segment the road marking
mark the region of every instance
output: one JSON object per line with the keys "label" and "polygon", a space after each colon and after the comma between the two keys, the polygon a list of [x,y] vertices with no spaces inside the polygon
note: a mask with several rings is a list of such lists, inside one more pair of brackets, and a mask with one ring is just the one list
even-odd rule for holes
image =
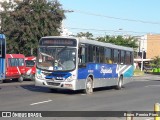
{"label": "road marking", "polygon": [[144,86],[147,87],[160,87],[160,85],[147,85],[149,86]]}
{"label": "road marking", "polygon": [[34,105],[45,103],[50,102],[53,100],[50,100],[46,101],[38,102],[30,104],[31,106]]}
{"label": "road marking", "polygon": [[85,94],[80,94],[83,95],[87,95]]}

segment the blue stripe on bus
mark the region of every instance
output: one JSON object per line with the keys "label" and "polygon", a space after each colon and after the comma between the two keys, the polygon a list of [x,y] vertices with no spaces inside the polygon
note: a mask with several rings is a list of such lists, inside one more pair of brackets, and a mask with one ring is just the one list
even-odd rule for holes
{"label": "blue stripe on bus", "polygon": [[90,63],[88,64],[87,64],[86,68],[79,68],[78,71],[78,79],[86,79],[88,75],[89,75],[93,74],[94,78],[94,79],[99,78],[116,78],[118,77],[118,73],[116,73],[117,64],[102,64]]}

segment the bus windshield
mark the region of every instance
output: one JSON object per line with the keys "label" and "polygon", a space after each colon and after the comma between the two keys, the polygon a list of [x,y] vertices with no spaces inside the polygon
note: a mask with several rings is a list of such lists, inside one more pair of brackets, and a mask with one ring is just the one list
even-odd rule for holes
{"label": "bus windshield", "polygon": [[31,60],[25,60],[26,64],[26,67],[33,67],[35,65],[35,61]]}
{"label": "bus windshield", "polygon": [[75,69],[76,59],[76,48],[70,47],[64,46],[66,47],[39,47],[38,52],[37,67],[41,69],[52,71],[67,71]]}

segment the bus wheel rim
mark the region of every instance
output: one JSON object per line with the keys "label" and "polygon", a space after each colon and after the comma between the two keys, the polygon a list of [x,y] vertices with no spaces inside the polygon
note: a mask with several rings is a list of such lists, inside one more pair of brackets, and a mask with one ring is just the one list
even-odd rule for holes
{"label": "bus wheel rim", "polygon": [[93,92],[92,83],[90,80],[87,82],[87,86],[86,90],[87,88],[87,93],[92,93]]}

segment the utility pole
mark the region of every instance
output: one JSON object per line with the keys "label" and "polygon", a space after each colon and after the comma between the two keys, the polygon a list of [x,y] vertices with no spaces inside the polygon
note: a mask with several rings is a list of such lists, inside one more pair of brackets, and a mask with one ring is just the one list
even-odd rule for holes
{"label": "utility pole", "polygon": [[141,71],[143,71],[143,62],[144,52],[144,48],[142,48],[142,52],[141,65]]}

